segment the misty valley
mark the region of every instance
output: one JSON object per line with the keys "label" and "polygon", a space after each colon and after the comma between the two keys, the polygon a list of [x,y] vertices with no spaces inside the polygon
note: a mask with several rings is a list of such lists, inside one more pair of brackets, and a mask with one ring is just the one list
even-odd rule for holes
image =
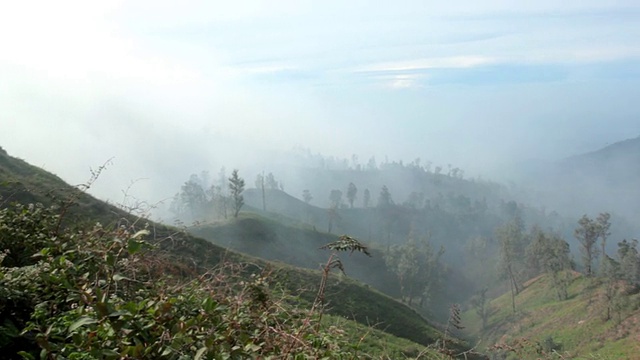
{"label": "misty valley", "polygon": [[293,150],[281,171],[217,168],[186,176],[185,180],[166,203],[153,206],[136,199],[108,204],[88,194],[109,166],[102,166],[81,186],[66,185],[59,177],[0,151],[0,347],[8,359],[177,359],[306,358],[445,359],[631,359],[637,357],[640,313],[640,256],[638,249],[637,203],[629,200],[637,191],[640,137],[549,165],[537,178],[507,185],[496,181],[465,176],[464,169],[415,160],[411,162],[340,159]]}

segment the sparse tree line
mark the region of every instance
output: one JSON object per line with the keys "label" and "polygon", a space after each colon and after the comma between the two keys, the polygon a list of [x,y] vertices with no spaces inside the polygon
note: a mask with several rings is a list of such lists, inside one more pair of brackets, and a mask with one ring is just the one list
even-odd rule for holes
{"label": "sparse tree line", "polygon": [[[569,287],[576,276],[575,270],[579,268],[585,277],[592,279],[593,286],[599,285],[603,287],[604,310],[603,315],[605,320],[611,319],[614,312],[619,316],[626,306],[626,295],[637,292],[640,288],[640,259],[637,240],[623,240],[619,242],[616,257],[609,256],[606,252],[611,225],[609,213],[601,213],[595,219],[584,215],[579,221],[573,233],[580,247],[581,262],[577,265],[572,258],[569,243],[558,234],[551,231],[544,231],[538,226],[532,227],[528,234],[524,232],[524,223],[517,212],[512,220],[495,230],[500,250],[499,273],[502,278],[508,281],[511,294],[513,312],[516,312],[516,297],[522,290],[524,281],[541,274],[547,274],[554,289],[558,300],[566,300],[569,296]],[[485,288],[472,299],[472,304],[485,325],[487,320]]]}
{"label": "sparse tree line", "polygon": [[208,172],[204,171],[199,175],[193,174],[181,187],[180,192],[176,193],[171,202],[170,210],[176,218],[196,221],[208,218],[227,218],[230,216],[237,217],[241,209],[244,205],[244,198],[242,194],[245,188],[245,183],[244,179],[240,177],[237,169],[233,170],[231,176],[227,178],[224,166],[219,172],[217,181],[211,181]]}
{"label": "sparse tree line", "polygon": [[311,164],[320,169],[354,171],[360,172],[371,171],[404,170],[419,171],[427,174],[431,174],[447,176],[453,178],[464,179],[464,170],[451,164],[446,164],[446,167],[442,165],[436,165],[431,161],[423,161],[420,157],[408,162],[402,160],[392,161],[385,157],[383,161],[378,162],[375,156],[371,156],[366,162],[362,162],[358,155],[354,154],[349,158],[339,158],[331,156],[323,156],[319,154],[313,155],[308,150],[302,149],[302,160],[305,165]]}

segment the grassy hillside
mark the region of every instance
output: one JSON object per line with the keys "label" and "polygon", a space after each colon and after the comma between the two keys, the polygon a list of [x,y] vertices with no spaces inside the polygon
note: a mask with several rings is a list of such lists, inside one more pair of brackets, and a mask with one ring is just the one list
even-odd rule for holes
{"label": "grassy hillside", "polygon": [[[268,272],[272,277],[268,280],[272,287],[283,289],[294,294],[296,300],[293,305],[305,307],[313,302],[321,276],[320,271],[302,270],[291,266],[275,263],[237,253],[184,233],[174,228],[150,222],[148,228],[150,232],[148,240],[157,246],[163,257],[162,264],[176,264],[170,271],[178,271],[181,276],[191,276],[224,263],[243,263],[249,266],[244,268],[247,275]],[[431,344],[443,335],[412,310],[400,303],[348,278],[341,278],[332,273],[327,287],[326,300],[329,312],[341,316],[341,326],[361,332],[347,335],[360,339],[370,332],[386,338],[395,353],[414,354],[420,346],[387,336],[351,323],[349,319],[354,319],[364,325],[374,325],[378,328],[425,345]],[[73,200],[77,204],[72,207],[73,219],[80,219],[85,223],[100,221],[109,224],[129,226],[141,220],[113,206],[104,203],[66,184],[59,178],[18,159],[12,158],[2,151],[0,155],[0,193],[3,197],[1,209],[11,202],[42,202],[46,204],[67,204]],[[260,223],[268,220],[247,216],[226,230],[223,226],[219,235],[223,237],[256,237],[255,241],[265,242],[270,236],[267,228],[260,228]],[[325,235],[313,238],[322,245],[336,238]],[[272,220],[270,227],[281,228],[277,233],[287,228]],[[230,230],[243,228],[247,231],[234,236]],[[72,219],[66,222],[76,228],[83,228]],[[420,355],[432,358],[436,352],[428,352]],[[351,265],[345,257],[345,264],[348,272]],[[286,236],[291,239],[296,237],[296,233]],[[459,342],[454,346],[461,349]],[[401,350],[408,346],[409,350]]]}
{"label": "grassy hillside", "polygon": [[512,313],[511,298],[510,294],[505,294],[491,301],[489,307],[489,316],[486,329],[482,330],[480,319],[472,308],[463,315],[463,323],[467,325],[466,334],[481,339],[481,347],[499,353],[510,355],[512,359],[525,358],[536,359],[545,354],[550,358],[579,359],[635,359],[640,352],[640,312],[637,307],[640,302],[640,294],[631,294],[620,297],[613,309],[611,319],[605,320],[606,309],[605,286],[599,279],[589,278],[574,272],[567,300],[558,301],[549,276],[543,275],[529,281],[524,289],[516,298],[516,313]]}
{"label": "grassy hillside", "polygon": [[[313,302],[320,279],[317,269],[328,260],[330,252],[318,248],[335,240],[336,236],[312,230],[290,227],[254,214],[243,213],[238,219],[195,227],[190,231],[195,235],[209,240],[219,245],[262,258],[308,268],[304,270],[283,264],[272,265],[278,270],[273,273],[279,282],[308,302]],[[358,279],[391,289],[396,285],[393,275],[387,272],[381,253],[372,249],[372,258],[359,253],[351,254],[340,254],[347,276],[337,273],[331,276],[327,292],[330,313],[353,319],[364,324],[373,325],[390,333],[407,338],[422,344],[431,344],[442,335],[417,313],[404,305],[370,287],[353,280]]]}
{"label": "grassy hillside", "polygon": [[[274,260],[301,267],[313,269],[318,269],[320,264],[326,262],[328,253],[320,248],[326,244],[335,241],[337,235],[327,234],[307,225],[295,224],[289,221],[290,225],[285,225],[286,220],[276,220],[252,213],[241,213],[239,218],[200,225],[189,229],[193,235],[209,240],[215,244],[268,260]],[[392,296],[397,296],[399,290],[393,274],[388,271],[385,265],[382,252],[370,247],[372,257],[361,256],[357,254],[341,256],[348,276],[362,281]]]}

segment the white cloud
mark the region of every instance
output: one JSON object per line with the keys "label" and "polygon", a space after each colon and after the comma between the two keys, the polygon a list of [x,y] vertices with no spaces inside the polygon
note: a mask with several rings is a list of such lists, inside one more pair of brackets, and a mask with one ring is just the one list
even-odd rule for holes
{"label": "white cloud", "polygon": [[477,56],[454,56],[452,57],[430,58],[405,61],[379,63],[362,67],[355,69],[355,72],[397,72],[421,70],[432,69],[443,69],[468,68],[486,65],[496,63],[497,60],[489,57]]}

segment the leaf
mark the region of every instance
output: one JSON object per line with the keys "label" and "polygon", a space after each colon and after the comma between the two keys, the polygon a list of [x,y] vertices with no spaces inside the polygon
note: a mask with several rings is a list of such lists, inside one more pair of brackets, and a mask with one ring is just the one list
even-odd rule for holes
{"label": "leaf", "polygon": [[143,236],[149,235],[150,233],[150,231],[148,230],[140,230],[134,234],[132,238],[135,239],[139,238]]}
{"label": "leaf", "polygon": [[130,255],[132,255],[139,252],[141,250],[142,246],[143,243],[132,238],[133,239],[129,239],[127,249]]}
{"label": "leaf", "polygon": [[203,356],[207,350],[207,347],[202,347],[197,351],[195,355],[194,360],[200,360]]}
{"label": "leaf", "polygon": [[114,350],[112,349],[102,349],[101,352],[102,356],[107,359],[118,359],[120,356],[120,354]]}
{"label": "leaf", "polygon": [[74,331],[80,327],[88,325],[97,323],[97,320],[93,318],[89,317],[82,317],[79,319],[71,325],[69,327],[69,332],[73,332]]}
{"label": "leaf", "polygon": [[113,280],[117,282],[123,280],[128,280],[130,279],[120,274],[114,274],[112,278]]}
{"label": "leaf", "polygon": [[30,360],[35,360],[35,358],[34,356],[30,354],[25,351],[19,351],[17,354],[21,356],[23,359]]}

